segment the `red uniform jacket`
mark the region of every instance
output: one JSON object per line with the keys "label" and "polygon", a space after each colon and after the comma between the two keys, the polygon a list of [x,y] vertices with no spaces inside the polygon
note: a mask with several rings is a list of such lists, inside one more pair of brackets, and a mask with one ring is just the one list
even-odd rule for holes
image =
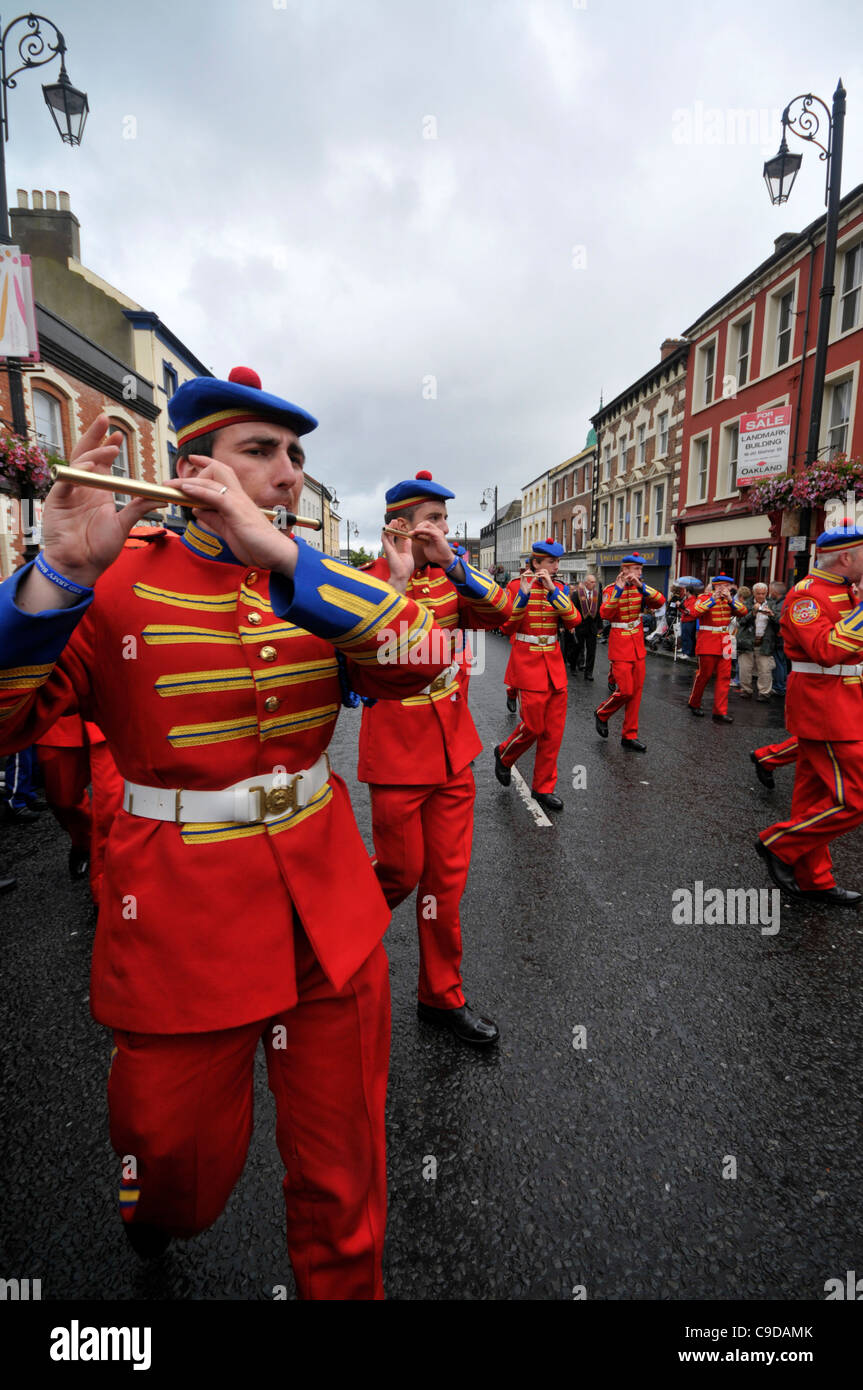
{"label": "red uniform jacket", "polygon": [[641,588],[635,585],[620,587],[613,583],[604,589],[600,615],[612,624],[608,641],[608,653],[610,661],[634,661],[646,658],[646,653],[641,615],[644,610],[651,611],[660,608],[665,601],[662,593],[646,585]]}
{"label": "red uniform jacket", "polygon": [[[511,611],[510,597],[489,577],[472,568],[462,557],[466,583],[458,586],[440,568],[431,566],[415,572],[408,583],[408,596],[433,615],[437,627],[447,634],[442,653],[446,665],[455,662],[459,668],[454,684],[425,693],[415,694],[398,702],[364,708],[359,743],[358,779],[363,782],[396,785],[440,784],[464,769],[483,749],[468,707],[468,693],[470,652],[465,641],[455,639],[456,629],[500,627]],[[384,556],[361,571],[388,580],[389,564]]]}
{"label": "red uniform jacket", "polygon": [[696,637],[696,655],[719,655],[730,659],[730,630],[732,615],[744,615],[747,610],[745,602],[736,598],[727,598],[711,594],[706,594],[696,599],[694,607],[699,620],[699,625]]}
{"label": "red uniform jacket", "polygon": [[[792,588],[785,599],[780,625],[789,672],[785,709],[785,720],[788,730],[799,738],[828,741],[863,740],[863,684],[860,664],[863,660],[863,603],[854,605],[847,582],[843,578],[814,567],[806,577]],[[793,663],[805,663],[822,669],[814,671],[796,671]],[[821,674],[825,670],[835,670],[835,674]]]}
{"label": "red uniform jacket", "polygon": [[[74,609],[27,615],[13,603],[23,570],[0,586],[0,753],[29,745],[74,704],[103,729],[122,777],[162,788],[218,789],[283,767],[288,773],[310,767],[330,742],[342,695],[336,652],[346,655],[351,684],[361,693],[397,700],[432,680],[447,663],[433,652],[426,662],[379,663],[383,629],[404,623],[410,651],[434,630],[430,614],[386,585],[298,542],[300,556],[293,580],[239,563],[219,538],[191,522],[182,540],[159,529],[144,548],[126,549]],[[308,804],[268,823],[181,825],[119,812],[109,838],[92,966],[91,1009],[100,1023],[137,1032],[170,1033],[224,1029],[273,1015],[296,1002],[292,929],[296,910],[323,970],[338,989],[356,972],[388,928],[390,914],[359,833],[344,783],[334,773]]]}
{"label": "red uniform jacket", "polygon": [[[522,595],[519,579],[515,579],[509,584],[507,592],[511,602],[511,617],[502,626],[502,631],[510,636],[512,649],[505,675],[506,686],[528,691],[542,691],[551,688],[564,690],[567,686],[566,670],[557,637],[557,626],[560,619],[570,631],[582,622],[581,616],[571,602],[568,586],[557,584],[551,594],[535,582],[527,598]],[[539,643],[518,641],[518,634],[542,639]]]}
{"label": "red uniform jacket", "polygon": [[83,721],[78,713],[61,716],[37,741],[39,747],[67,747],[82,748],[91,745],[105,742],[105,736],[95,724]]}

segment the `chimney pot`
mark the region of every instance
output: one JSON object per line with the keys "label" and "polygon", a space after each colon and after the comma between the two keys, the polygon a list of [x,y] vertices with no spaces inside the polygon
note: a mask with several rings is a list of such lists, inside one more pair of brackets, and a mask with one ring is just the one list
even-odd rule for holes
{"label": "chimney pot", "polygon": [[17,189],[17,206],[20,208],[29,209],[29,198],[27,189]]}
{"label": "chimney pot", "polygon": [[56,193],[51,190],[46,190],[46,206],[48,210],[57,210],[57,200]]}
{"label": "chimney pot", "polygon": [[660,361],[663,361],[679,347],[684,339],[666,338],[662,343],[660,347]]}
{"label": "chimney pot", "polygon": [[65,211],[70,211],[70,199],[67,191],[60,190],[59,195],[59,200],[60,210]]}
{"label": "chimney pot", "polygon": [[32,195],[32,206],[34,210],[42,210],[44,201],[42,192],[38,190],[33,190]]}

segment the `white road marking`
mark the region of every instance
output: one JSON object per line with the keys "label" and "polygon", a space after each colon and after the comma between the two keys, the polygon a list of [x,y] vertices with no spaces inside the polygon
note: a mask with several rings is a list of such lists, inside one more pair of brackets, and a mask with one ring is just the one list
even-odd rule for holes
{"label": "white road marking", "polygon": [[538,826],[551,827],[552,823],[540,806],[531,796],[531,791],[515,765],[511,769],[516,788]]}

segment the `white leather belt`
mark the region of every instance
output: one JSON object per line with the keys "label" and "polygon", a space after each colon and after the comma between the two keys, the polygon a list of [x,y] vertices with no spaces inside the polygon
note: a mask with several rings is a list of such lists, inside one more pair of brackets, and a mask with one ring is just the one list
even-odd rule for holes
{"label": "white leather belt", "polygon": [[525,643],[542,646],[548,646],[556,644],[558,639],[556,635],[539,636],[517,633],[516,640]]}
{"label": "white leather belt", "polygon": [[326,751],[310,768],[294,773],[259,774],[224,789],[207,791],[148,787],[124,781],[123,809],[133,815],[180,824],[201,823],[228,823],[246,824],[265,823],[284,815],[287,810],[296,811],[304,808],[329,779],[332,772]]}
{"label": "white leather belt", "polygon": [[447,689],[456,682],[459,669],[458,663],[454,662],[437,676],[434,681],[429,684],[418,693],[424,695],[431,695]]}
{"label": "white leather belt", "polygon": [[857,665],[837,665],[826,667],[813,663],[791,661],[791,668],[792,672],[829,676],[861,676],[861,667]]}
{"label": "white leather belt", "polygon": [[631,622],[612,622],[610,626],[614,629],[618,629],[630,632],[636,632],[642,625],[639,619]]}
{"label": "white leather belt", "polygon": [[726,632],[730,630],[730,624],[718,625],[720,624],[708,625],[706,624],[700,629],[705,632]]}

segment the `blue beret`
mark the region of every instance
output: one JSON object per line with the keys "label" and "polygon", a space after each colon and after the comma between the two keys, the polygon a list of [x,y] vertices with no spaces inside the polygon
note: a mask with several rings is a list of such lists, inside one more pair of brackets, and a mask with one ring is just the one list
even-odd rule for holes
{"label": "blue beret", "polygon": [[385,493],[386,511],[408,509],[424,501],[435,500],[445,500],[454,498],[455,494],[434,481],[428,471],[421,471],[412,479],[399,482]]}
{"label": "blue beret", "polygon": [[553,558],[560,558],[564,553],[564,547],[550,538],[548,538],[544,541],[533,542],[532,549],[533,554],[549,556]]}
{"label": "blue beret", "polygon": [[318,421],[299,406],[262,390],[260,378],[251,368],[235,367],[230,373],[227,381],[206,377],[195,378],[183,384],[168,402],[168,412],[180,446],[199,436],[234,424],[265,420],[285,426],[299,436],[316,429]]}
{"label": "blue beret", "polygon": [[645,561],[644,557],[636,551],[632,553],[624,556],[620,563],[634,563],[640,565],[644,565]]}
{"label": "blue beret", "polygon": [[846,519],[841,526],[826,530],[819,535],[816,541],[816,549],[820,551],[839,551],[852,548],[863,544],[863,527],[855,525],[850,519]]}
{"label": "blue beret", "polygon": [[732,585],[736,583],[733,577],[724,574],[720,574],[713,577],[711,581],[713,583],[726,583]]}

